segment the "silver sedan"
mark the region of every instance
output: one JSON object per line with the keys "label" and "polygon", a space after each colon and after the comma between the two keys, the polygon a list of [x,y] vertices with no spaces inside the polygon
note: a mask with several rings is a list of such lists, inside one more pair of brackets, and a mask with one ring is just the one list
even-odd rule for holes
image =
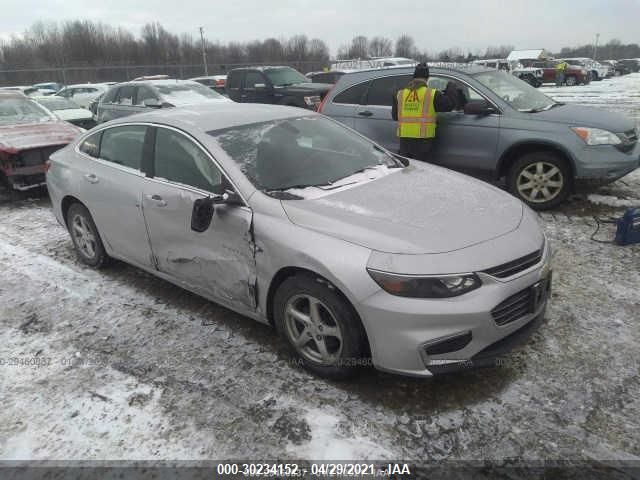
{"label": "silver sedan", "polygon": [[46,179],[57,219],[68,229],[81,261],[97,269],[117,258],[252,318],[273,325],[288,342],[297,361],[318,374],[336,378],[352,375],[369,362],[380,369],[419,377],[489,363],[528,336],[543,319],[550,289],[550,249],[535,214],[519,200],[485,183],[445,169],[396,156],[339,123],[315,113],[287,107],[230,103],[150,112],[106,123],[88,132],[52,156]]}

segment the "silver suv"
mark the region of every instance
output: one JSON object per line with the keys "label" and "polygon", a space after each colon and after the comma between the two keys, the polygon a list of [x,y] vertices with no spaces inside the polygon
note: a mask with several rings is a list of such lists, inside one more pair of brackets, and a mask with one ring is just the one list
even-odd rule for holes
{"label": "silver suv", "polygon": [[98,103],[97,112],[97,122],[99,123],[134,114],[154,109],[214,102],[229,102],[227,98],[196,82],[172,79],[157,79],[155,80],[136,80],[115,85],[104,94]]}
{"label": "silver suv", "polygon": [[[552,208],[564,200],[570,192],[578,187],[610,183],[636,169],[640,160],[640,148],[637,129],[631,119],[605,110],[556,102],[531,86],[505,72],[479,67],[463,69],[431,68],[430,86],[443,90],[450,81],[463,93],[465,104],[460,110],[439,114],[435,146],[432,154],[434,163],[493,180],[506,179],[509,191],[536,209]],[[340,121],[393,151],[397,151],[396,123],[390,118],[394,92],[408,84],[413,72],[412,68],[377,69],[347,73],[340,78],[321,106],[321,112]]]}

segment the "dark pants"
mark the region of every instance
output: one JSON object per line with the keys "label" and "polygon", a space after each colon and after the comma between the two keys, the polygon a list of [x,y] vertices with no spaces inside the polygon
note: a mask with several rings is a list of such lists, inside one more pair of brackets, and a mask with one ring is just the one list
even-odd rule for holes
{"label": "dark pants", "polygon": [[556,71],[556,76],[555,80],[556,86],[561,86],[565,81],[565,75],[563,71]]}
{"label": "dark pants", "polygon": [[400,148],[399,153],[403,156],[414,159],[429,162],[431,157],[430,153],[433,147],[433,139],[400,138]]}

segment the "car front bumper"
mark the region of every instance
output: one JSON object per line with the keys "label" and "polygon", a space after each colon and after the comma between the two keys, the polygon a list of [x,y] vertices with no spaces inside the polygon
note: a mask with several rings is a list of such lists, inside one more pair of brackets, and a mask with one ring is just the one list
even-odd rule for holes
{"label": "car front bumper", "polygon": [[[460,296],[446,299],[416,299],[393,296],[381,290],[361,303],[359,307],[368,335],[374,366],[380,370],[412,376],[429,377],[435,374],[495,363],[497,357],[525,339],[542,322],[550,295],[551,259],[551,249],[547,242],[542,259],[538,264],[510,278],[498,279],[482,273],[483,287]],[[491,312],[506,301],[549,279],[549,286],[541,300],[524,313],[517,315],[510,321],[501,325],[497,324]],[[459,338],[462,343],[454,345]]]}
{"label": "car front bumper", "polygon": [[640,142],[637,142],[635,146],[631,152],[624,153],[612,146],[606,145],[587,147],[580,152],[578,169],[575,181],[576,190],[581,190],[585,188],[591,188],[611,183],[628,174],[640,167]]}

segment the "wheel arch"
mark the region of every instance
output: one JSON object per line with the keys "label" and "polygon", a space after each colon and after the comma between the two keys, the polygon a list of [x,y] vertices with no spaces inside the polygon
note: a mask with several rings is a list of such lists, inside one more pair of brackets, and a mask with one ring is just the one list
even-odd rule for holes
{"label": "wheel arch", "polygon": [[66,226],[68,227],[67,222],[67,214],[69,209],[74,203],[78,203],[82,205],[89,210],[87,206],[81,201],[77,198],[72,195],[67,195],[62,198],[61,204],[61,214]]}
{"label": "wheel arch", "polygon": [[556,143],[538,140],[529,140],[527,141],[522,141],[512,145],[502,153],[498,162],[494,175],[496,180],[506,177],[511,166],[517,159],[523,155],[534,152],[544,151],[553,153],[558,155],[566,161],[570,169],[572,184],[576,174],[575,160],[566,148]]}
{"label": "wheel arch", "polygon": [[307,275],[313,277],[318,281],[326,284],[329,288],[333,290],[343,299],[345,303],[351,310],[353,314],[362,327],[365,337],[367,355],[371,355],[370,343],[364,322],[362,320],[358,311],[345,293],[336,285],[324,276],[308,268],[296,266],[287,266],[278,270],[272,278],[267,291],[266,302],[266,316],[268,321],[271,326],[275,326],[274,311],[274,300],[276,292],[282,283],[289,278],[298,275]]}

